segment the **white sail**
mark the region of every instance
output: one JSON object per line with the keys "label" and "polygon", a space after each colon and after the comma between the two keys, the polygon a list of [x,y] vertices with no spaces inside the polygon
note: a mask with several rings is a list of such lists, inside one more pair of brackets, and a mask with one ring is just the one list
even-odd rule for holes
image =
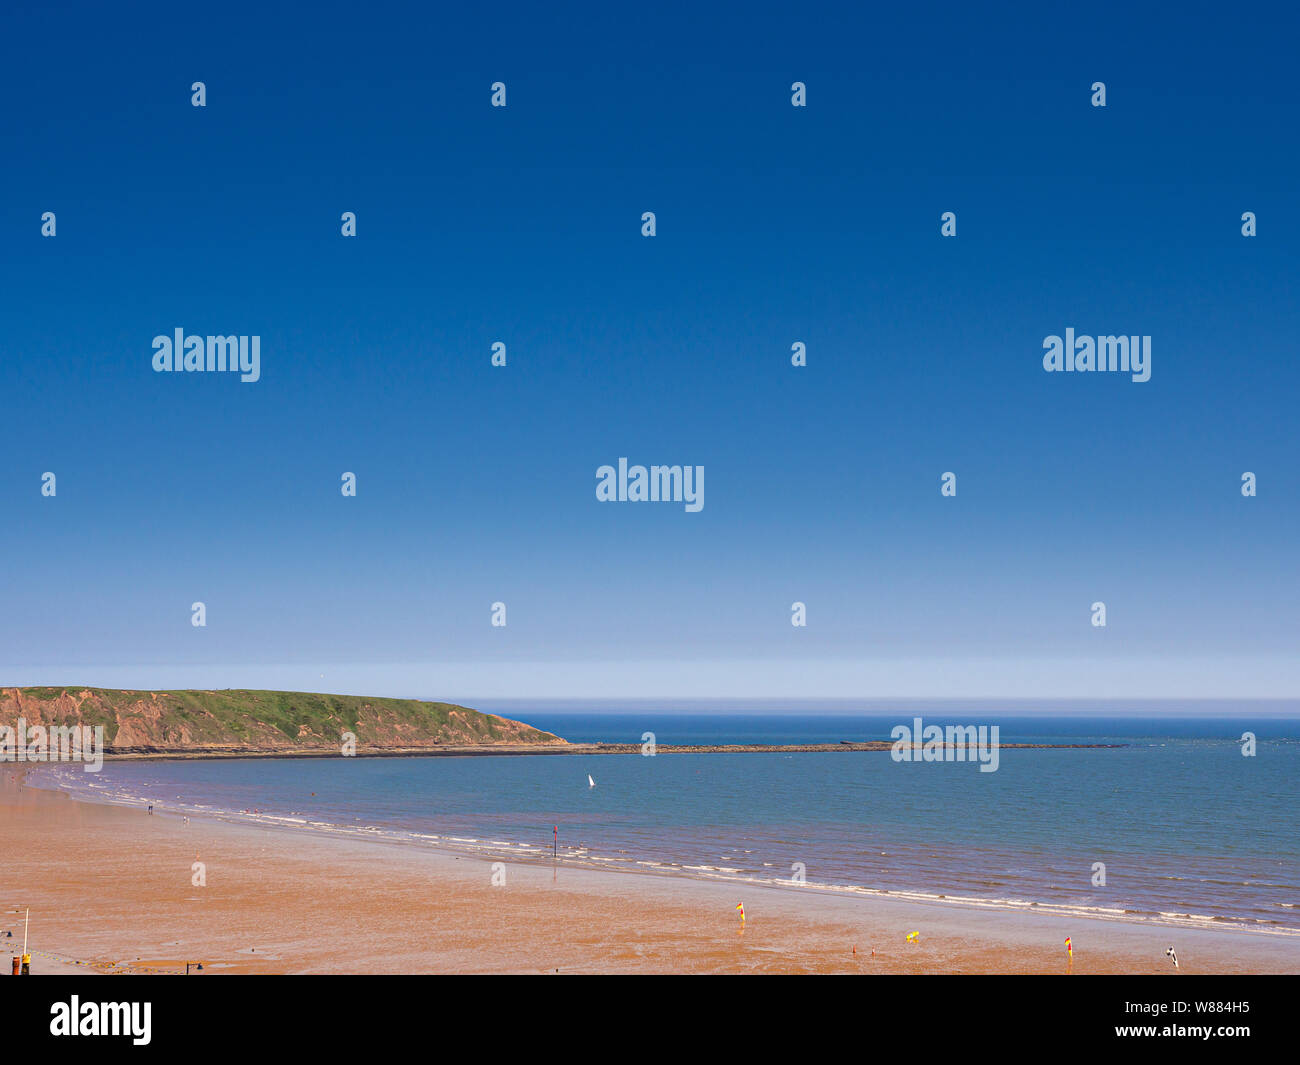
{"label": "white sail", "polygon": [[593,778],[589,773],[588,778],[589,787],[594,787],[596,786]]}

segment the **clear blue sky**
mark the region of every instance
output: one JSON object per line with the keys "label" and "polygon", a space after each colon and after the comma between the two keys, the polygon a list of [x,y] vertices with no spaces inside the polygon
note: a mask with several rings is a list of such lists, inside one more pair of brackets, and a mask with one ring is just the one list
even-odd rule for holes
{"label": "clear blue sky", "polygon": [[[1015,7],[726,6],[498,5],[488,10],[373,4],[167,6],[131,14],[93,4],[4,11],[0,42],[0,363],[4,424],[0,447],[0,683],[301,687],[464,699],[568,695],[1061,696],[1298,695],[1297,251],[1300,247],[1293,22],[1279,5]],[[152,337],[185,331],[261,335],[261,381],[151,371]],[[1153,378],[1044,373],[1042,338],[1065,331],[1151,335]],[[596,502],[595,469],[618,460],[705,466],[705,508]],[[940,498],[939,476],[958,474],[958,497]],[[341,212],[357,212],[358,237],[340,236]],[[508,367],[489,366],[492,342],[508,345]],[[355,500],[338,492],[344,470],[359,476]],[[790,626],[793,601],[807,603],[808,628]],[[807,83],[808,107],[789,105],[793,81]],[[1259,236],[1241,236],[1241,212],[1257,213]],[[57,213],[57,237],[40,236],[41,212]],[[642,211],[657,213],[658,236],[640,236]],[[793,342],[807,343],[808,367],[790,367]],[[191,82],[206,82],[207,107],[190,106]],[[191,602],[207,604],[207,628],[190,625]],[[952,210],[959,235],[940,237],[940,213]],[[41,497],[42,472],[58,474],[58,496]],[[1090,106],[1092,82],[1107,83],[1107,107]],[[1258,475],[1258,498],[1239,493],[1245,470]],[[496,80],[507,83],[507,108],[489,106]],[[1107,628],[1089,624],[1095,600],[1107,603]],[[507,603],[508,627],[489,625],[496,600]]]}

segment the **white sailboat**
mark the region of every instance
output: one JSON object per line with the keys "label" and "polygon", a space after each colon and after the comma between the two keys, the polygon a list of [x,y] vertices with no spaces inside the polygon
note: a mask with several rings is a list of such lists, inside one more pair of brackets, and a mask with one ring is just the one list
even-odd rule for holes
{"label": "white sailboat", "polygon": [[594,788],[596,785],[594,780],[589,773],[588,778],[589,788]]}

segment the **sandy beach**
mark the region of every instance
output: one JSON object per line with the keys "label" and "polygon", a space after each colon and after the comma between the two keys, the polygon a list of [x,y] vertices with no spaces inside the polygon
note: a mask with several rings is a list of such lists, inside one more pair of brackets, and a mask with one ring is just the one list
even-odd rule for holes
{"label": "sandy beach", "polygon": [[[205,973],[638,973],[1170,973],[1164,949],[1176,942],[1182,973],[1300,973],[1300,941],[1208,929],[1172,929],[1128,923],[875,898],[845,898],[806,889],[748,886],[547,864],[507,863],[504,885],[494,887],[492,861],[381,842],[325,837],[289,828],[236,824],[77,801],[59,792],[32,787],[12,765],[0,770],[0,940],[16,954],[21,948],[22,912],[30,906],[33,972],[184,972],[186,962],[203,964]],[[192,884],[194,862],[205,865],[206,887]],[[1063,952],[1066,935],[1075,945],[1072,963]],[[745,903],[743,932],[735,903]]]}

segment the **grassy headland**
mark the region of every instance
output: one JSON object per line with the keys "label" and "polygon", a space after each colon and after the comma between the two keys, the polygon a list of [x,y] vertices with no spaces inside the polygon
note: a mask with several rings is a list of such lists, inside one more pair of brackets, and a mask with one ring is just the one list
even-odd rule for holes
{"label": "grassy headland", "polygon": [[564,744],[562,739],[525,724],[449,703],[416,700],[298,692],[246,690],[155,691],[65,687],[0,688],[0,723],[13,727],[21,716],[28,726],[103,726],[105,746],[110,753],[338,751],[344,732],[355,735],[357,749],[412,749],[451,746]]}

